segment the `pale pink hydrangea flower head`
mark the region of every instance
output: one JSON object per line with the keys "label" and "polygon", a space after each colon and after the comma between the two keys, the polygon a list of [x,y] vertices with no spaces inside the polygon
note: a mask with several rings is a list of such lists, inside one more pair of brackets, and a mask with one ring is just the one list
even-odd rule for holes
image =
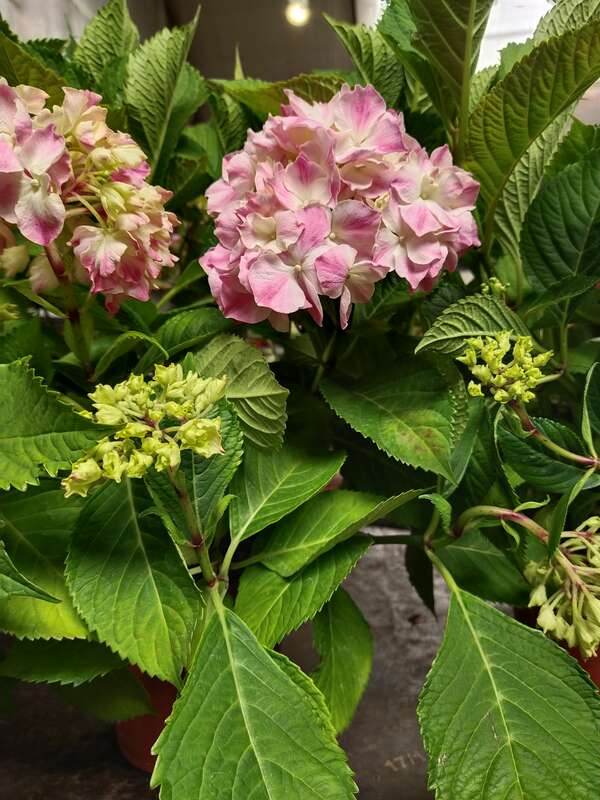
{"label": "pale pink hydrangea flower head", "polygon": [[[0,219],[16,227],[29,240],[48,249],[65,230],[63,242],[70,238],[76,259],[71,275],[61,266],[59,278],[89,282],[93,293],[103,292],[108,309],[114,313],[125,298],[146,300],[162,269],[173,265],[176,260],[169,248],[177,218],[163,208],[171,193],[147,182],[150,168],[141,149],[128,134],[111,130],[106,123],[107,110],[100,105],[101,96],[93,92],[65,87],[63,103],[50,109],[46,107],[47,94],[33,87],[23,86],[11,87],[0,77]],[[35,292],[56,288],[58,281],[51,280],[47,269],[56,267],[57,255],[53,252],[30,266],[30,282]]]}
{"label": "pale pink hydrangea flower head", "polygon": [[247,324],[267,320],[277,329],[288,330],[290,314],[306,311],[318,325],[323,321],[322,298],[339,299],[340,325],[348,326],[353,304],[369,302],[376,283],[393,270],[408,282],[411,290],[431,290],[443,269],[454,270],[463,251],[479,243],[472,213],[480,187],[470,174],[455,166],[447,146],[436,149],[430,156],[405,130],[403,116],[390,109],[372,86],[343,87],[330,101],[311,103],[289,91],[280,116],[270,116],[260,132],[249,131],[244,150],[228,155],[223,162],[222,177],[207,190],[207,209],[215,219],[219,243],[200,259],[219,307],[226,316]]}

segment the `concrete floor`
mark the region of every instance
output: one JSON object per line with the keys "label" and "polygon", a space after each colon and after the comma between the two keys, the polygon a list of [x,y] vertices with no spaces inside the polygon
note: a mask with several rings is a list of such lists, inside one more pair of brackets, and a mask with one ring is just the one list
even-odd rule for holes
{"label": "concrete floor", "polygon": [[[409,583],[404,567],[402,546],[387,545],[371,549],[346,584],[373,628],[375,641],[375,661],[370,683],[352,724],[341,738],[359,783],[361,800],[423,800],[432,796],[426,791],[426,761],[419,737],[415,711],[419,690],[441,640],[448,597],[442,585],[436,585],[438,621],[426,610]],[[66,706],[46,687],[24,686],[16,691],[14,717],[0,720],[0,797],[21,800],[146,800],[158,797],[147,789],[147,776],[125,764],[117,749],[112,728]],[[307,632],[300,631],[287,645],[286,651],[305,663],[310,661],[307,644]]]}

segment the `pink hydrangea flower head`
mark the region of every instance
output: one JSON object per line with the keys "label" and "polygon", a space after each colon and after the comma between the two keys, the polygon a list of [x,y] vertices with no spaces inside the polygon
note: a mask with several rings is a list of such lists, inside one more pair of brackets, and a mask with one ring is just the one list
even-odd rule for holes
{"label": "pink hydrangea flower head", "polygon": [[[52,244],[64,228],[68,228],[76,259],[67,269],[60,263],[60,279],[82,281],[90,284],[92,292],[103,292],[110,311],[115,311],[124,298],[148,299],[150,291],[162,268],[172,266],[176,260],[169,248],[177,219],[163,207],[171,196],[169,192],[146,182],[151,171],[143,152],[128,134],[111,130],[106,123],[106,109],[100,105],[101,96],[93,92],[65,87],[63,104],[45,108],[47,94],[38,89],[26,86],[11,87],[0,77],[0,219],[17,227],[26,238],[45,247]],[[29,267],[34,290],[48,290],[51,284],[47,272],[59,264],[54,255]]]}
{"label": "pink hydrangea flower head", "polygon": [[323,319],[322,296],[339,300],[341,327],[348,325],[353,304],[369,302],[376,283],[393,270],[406,279],[411,289],[430,289],[443,269],[454,270],[461,252],[479,243],[472,212],[480,186],[467,172],[454,166],[448,147],[439,148],[430,155],[406,133],[402,116],[389,108],[372,86],[345,86],[327,102],[310,103],[289,91],[280,115],[270,116],[260,132],[250,131],[243,150],[225,157],[221,177],[207,191],[208,211],[215,219],[219,243],[200,259],[219,307],[227,317],[250,323],[267,319],[280,329],[287,327],[290,314],[306,312],[320,325]]}

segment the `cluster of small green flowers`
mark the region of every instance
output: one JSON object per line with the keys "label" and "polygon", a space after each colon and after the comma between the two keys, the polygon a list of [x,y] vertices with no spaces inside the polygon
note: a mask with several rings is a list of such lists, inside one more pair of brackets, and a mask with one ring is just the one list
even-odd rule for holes
{"label": "cluster of small green flowers", "polygon": [[495,297],[499,299],[504,299],[507,290],[510,284],[505,284],[496,277],[492,276],[482,284],[481,289],[482,294]]}
{"label": "cluster of small green flowers", "polygon": [[598,532],[600,525],[600,517],[592,517],[581,525],[578,530],[563,532],[559,547],[550,562],[530,562],[525,569],[525,576],[533,587],[530,597],[529,607],[540,607],[537,619],[538,626],[559,641],[566,641],[570,647],[576,647],[585,659],[595,655],[600,644],[600,536]]}
{"label": "cluster of small green flowers", "polygon": [[479,337],[468,339],[466,352],[457,359],[467,365],[475,379],[469,382],[468,391],[471,396],[484,396],[484,388],[498,403],[505,404],[512,401],[526,403],[532,400],[535,396],[533,391],[543,377],[542,369],[554,354],[551,350],[537,355],[532,355],[533,344],[530,336],[518,336],[511,350],[510,332],[504,331],[493,336]]}
{"label": "cluster of small green flowers", "polygon": [[104,478],[120,482],[123,476],[139,479],[152,465],[158,472],[167,469],[174,471],[179,467],[182,450],[189,449],[202,456],[208,457],[222,452],[220,433],[220,417],[207,418],[212,406],[224,396],[226,378],[202,378],[190,370],[185,376],[181,364],[156,367],[153,379],[146,381],[142,375],[132,375],[125,381],[114,386],[100,385],[89,395],[96,411],[83,413],[97,423],[118,428],[113,436],[103,438],[93,449],[72,465],[71,474],[61,482],[67,497],[75,494],[86,496],[89,489]]}
{"label": "cluster of small green flowers", "polygon": [[4,322],[8,321],[12,321],[16,320],[20,318],[20,313],[18,308],[16,305],[9,303],[0,303],[0,325]]}

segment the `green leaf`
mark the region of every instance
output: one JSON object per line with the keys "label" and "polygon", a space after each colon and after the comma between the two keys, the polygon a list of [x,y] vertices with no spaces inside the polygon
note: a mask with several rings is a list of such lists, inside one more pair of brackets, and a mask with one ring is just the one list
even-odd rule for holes
{"label": "green leaf", "polygon": [[421,494],[419,498],[429,500],[439,515],[439,520],[443,530],[447,534],[449,534],[452,526],[452,506],[444,496],[438,493]]}
{"label": "green leaf", "polygon": [[483,533],[478,530],[472,530],[465,533],[458,538],[436,549],[436,554],[450,572],[460,587],[488,600],[526,606],[529,596],[530,586],[505,551],[498,547]]}
{"label": "green leaf", "polygon": [[179,554],[157,519],[147,516],[139,521],[137,515],[148,506],[141,482],[132,483],[127,479],[121,484],[109,483],[94,492],[85,504],[74,533],[67,562],[67,580],[77,608],[92,630],[97,633],[99,638],[124,659],[136,664],[148,674],[179,684],[182,669],[189,663],[192,636],[202,614],[202,599]]}
{"label": "green leaf", "polygon": [[[38,639],[87,638],[87,628],[75,610],[64,578],[64,563],[69,539],[82,506],[75,498],[66,500],[62,491],[48,487],[56,485],[46,480],[43,485],[18,494],[13,492],[3,496],[0,511],[0,534],[5,544],[7,553],[17,570],[46,596],[40,599],[30,596],[11,596],[0,601],[0,630],[22,638]],[[47,602],[48,596],[60,602]]]}
{"label": "green leaf", "polygon": [[[584,474],[584,470],[574,464],[561,460],[545,447],[537,442],[535,436],[520,436],[505,425],[499,425],[497,431],[498,438],[504,460],[528,483],[547,492],[563,493],[575,485]],[[570,451],[580,453],[582,448],[579,438],[569,429],[556,421],[540,418],[532,418],[532,422],[539,431],[554,442]],[[588,482],[587,489],[600,485],[600,476],[595,476]]]}
{"label": "green leaf", "polygon": [[497,238],[505,253],[511,257],[517,265],[520,261],[520,244],[522,227],[528,209],[537,193],[546,174],[546,169],[558,148],[571,119],[570,114],[566,113],[558,116],[532,143],[519,160],[508,179],[498,200],[494,221]]}
{"label": "green leaf", "polygon": [[[261,647],[243,622],[231,611],[224,609],[213,616],[204,635],[193,667],[166,727],[154,747],[158,759],[151,782],[152,786],[161,785],[161,800],[214,800],[219,796],[237,800],[283,798],[294,800],[352,800],[356,789],[342,752],[330,730],[330,723],[318,715],[315,689],[305,675],[299,685],[299,671],[288,664],[282,669],[280,656],[275,660]],[[227,747],[213,746],[216,740],[227,743]],[[310,693],[302,686],[311,685]]]}
{"label": "green leaf", "polygon": [[583,400],[583,408],[581,429],[583,438],[591,455],[597,456],[594,440],[594,435],[600,435],[600,370],[597,362],[590,369],[587,375]]}
{"label": "green leaf", "polygon": [[291,512],[323,488],[341,468],[345,458],[344,454],[326,452],[318,454],[310,453],[287,441],[280,450],[262,450],[251,446],[247,447],[242,466],[233,479],[230,491],[234,496],[230,508],[230,526],[232,538],[243,540],[272,524]]}
{"label": "green leaf", "polygon": [[420,697],[418,711],[422,734],[429,757],[429,784],[439,798],[456,798],[462,800],[496,800],[501,797],[528,800],[557,796],[557,792],[572,800],[587,800],[594,796],[600,783],[600,701],[595,688],[574,659],[540,632],[527,628],[473,596],[453,587],[445,638]]}
{"label": "green leaf", "polygon": [[176,104],[181,98],[181,94],[176,92],[195,31],[198,17],[198,13],[188,25],[170,30],[164,29],[145,42],[132,53],[129,60],[127,82],[125,86],[125,99],[128,115],[135,126],[138,139],[144,146],[154,168],[159,164],[164,147],[171,148],[174,144],[166,139],[174,113],[179,113]]}
{"label": "green leaf", "polygon": [[370,629],[360,610],[345,590],[339,587],[322,611],[313,619],[313,631],[315,648],[321,657],[321,661],[313,677],[318,688],[322,691],[331,714],[334,729],[339,733],[346,728],[352,718],[368,682],[372,664],[373,652],[373,643]]}
{"label": "green leaf", "polygon": [[310,102],[321,102],[329,100],[341,87],[344,81],[341,76],[333,74],[301,74],[287,80],[270,83],[266,81],[247,78],[232,80],[211,80],[211,85],[235,100],[242,103],[259,116],[265,116],[269,114],[279,114],[281,110],[281,105],[287,103],[285,90],[289,89],[302,98]]}
{"label": "green leaf", "polygon": [[403,76],[402,69],[386,40],[376,28],[370,28],[363,25],[354,25],[336,20],[324,13],[325,19],[333,29],[350,56],[361,78],[361,82],[366,85],[371,84],[378,90],[388,105],[393,106],[397,100],[403,85]]}
{"label": "green leaf", "polygon": [[600,246],[600,228],[598,221],[600,210],[600,160],[593,155],[568,167],[554,178],[546,182],[527,213],[522,234],[521,245],[522,258],[528,280],[538,292],[549,288],[556,282],[577,276],[597,273],[596,255]]}
{"label": "green leaf", "polygon": [[385,500],[378,496],[360,492],[338,490],[318,494],[267,531],[258,541],[256,556],[261,563],[285,577],[290,576],[336,545],[405,504],[420,496],[422,490],[411,490]]}
{"label": "green leaf", "polygon": [[468,339],[482,335],[488,335],[507,330],[517,335],[528,335],[529,331],[521,319],[501,302],[492,296],[475,295],[457,301],[439,315],[417,346],[415,352],[434,351],[455,357],[462,352]]}
{"label": "green leaf", "polygon": [[140,331],[131,330],[125,332],[116,338],[105,351],[97,362],[94,372],[94,380],[98,380],[109,368],[115,361],[132,350],[141,343],[145,342],[153,346],[156,351],[166,359],[169,355],[168,351],[163,347],[157,339],[147,334]]}
{"label": "green leaf", "polygon": [[108,66],[113,69],[118,60],[129,55],[137,46],[139,42],[139,37],[137,29],[130,17],[125,0],[109,0],[95,15],[86,27],[73,53],[73,59],[85,69],[94,79],[97,86],[102,86],[102,79]]}
{"label": "green leaf", "polygon": [[41,380],[22,360],[9,364],[0,364],[0,489],[8,489],[12,486],[23,491],[27,485],[36,485],[42,467],[51,475],[55,475],[59,469],[66,469],[91,446],[99,440],[106,429],[75,413],[72,408],[60,400],[58,394],[47,389]]}
{"label": "green leaf", "polygon": [[16,86],[22,84],[31,85],[44,90],[49,94],[48,102],[50,106],[55,103],[60,104],[64,95],[62,87],[66,85],[66,79],[46,66],[37,56],[27,50],[25,46],[10,38],[0,31],[0,73],[7,81],[9,85]]}
{"label": "green leaf", "polygon": [[565,300],[569,300],[573,298],[581,295],[593,288],[599,280],[596,275],[579,275],[572,277],[567,277],[560,280],[550,286],[540,294],[533,297],[519,307],[519,313],[523,316],[554,306]]}
{"label": "green leaf", "polygon": [[537,40],[559,35],[568,30],[579,28],[589,21],[600,17],[600,0],[557,0],[551,10],[542,18],[534,35]]}
{"label": "green leaf", "polygon": [[170,161],[176,149],[179,138],[186,125],[196,112],[207,100],[209,96],[209,90],[206,82],[196,68],[187,63],[184,63],[176,83],[170,116],[159,160],[154,170],[152,177],[153,181],[163,183]]}
{"label": "green leaf", "polygon": [[453,480],[450,463],[454,441],[456,414],[455,398],[464,388],[462,380],[450,390],[448,379],[434,367],[422,360],[414,360],[390,365],[385,373],[343,384],[330,379],[324,380],[321,387],[325,398],[334,411],[353,428],[371,440],[392,457],[414,467],[420,467]]}
{"label": "green leaf", "polygon": [[9,677],[33,683],[56,683],[76,686],[93,680],[123,666],[123,662],[105,646],[97,642],[82,640],[75,640],[51,641],[18,641],[11,644],[5,657],[0,663],[0,676]]}
{"label": "green leaf", "polygon": [[409,303],[411,298],[406,282],[392,274],[383,281],[376,283],[373,295],[369,302],[355,305],[352,317],[352,332],[355,333],[364,329],[386,330],[390,327],[389,322],[391,316],[401,308]]}
{"label": "green leaf", "polygon": [[600,75],[600,23],[591,23],[576,31],[571,31],[542,43],[515,65],[510,74],[485,95],[472,114],[469,129],[469,142],[472,160],[469,166],[481,183],[481,193],[487,204],[488,223],[493,217],[496,205],[509,179],[529,147]]}
{"label": "green leaf", "polygon": [[242,147],[249,127],[249,115],[242,105],[226,94],[213,95],[208,99],[212,111],[214,126],[218,137],[222,155]]}
{"label": "green leaf", "polygon": [[336,546],[290,578],[285,578],[260,565],[247,568],[242,575],[234,609],[265,646],[272,646],[312,617],[319,611],[350,572],[372,543],[370,537],[358,535]]}
{"label": "green leaf", "polygon": [[233,404],[240,419],[245,436],[255,446],[267,448],[278,447],[282,441],[287,417],[286,412],[286,403],[289,392],[277,382],[265,360],[258,350],[240,339],[232,336],[217,336],[201,351],[192,357],[188,357],[184,363],[204,377],[214,377],[227,376],[226,396]]}
{"label": "green leaf", "polygon": [[416,47],[422,51],[453,99],[456,109],[462,110],[465,123],[469,109],[469,96],[472,76],[478,60],[480,47],[493,0],[429,0],[410,0],[410,8],[416,28]]}
{"label": "green leaf", "polygon": [[594,476],[594,466],[591,469],[581,475],[580,479],[561,497],[552,514],[548,527],[549,538],[548,539],[548,553],[551,557],[560,541],[561,535],[565,528],[567,515],[570,507],[582,490],[589,488],[588,480]]}
{"label": "green leaf", "polygon": [[414,545],[407,545],[405,549],[405,567],[411,584],[426,607],[436,616],[433,577],[433,564],[422,546]]}
{"label": "green leaf", "polygon": [[581,160],[592,151],[600,148],[600,126],[585,124],[571,116],[571,123],[568,133],[564,136],[545,173],[545,179],[553,177],[559,173],[566,167]]}
{"label": "green leaf", "polygon": [[69,685],[55,687],[63,700],[92,715],[106,722],[112,722],[130,719],[140,716],[157,713],[150,702],[147,694],[141,684],[128,669],[120,669],[86,683],[76,686]]}
{"label": "green leaf", "polygon": [[31,356],[30,366],[47,381],[51,376],[52,368],[48,352],[46,339],[42,334],[41,324],[39,318],[30,318],[25,320],[12,323],[4,323],[4,330],[0,336],[0,363],[9,363],[25,356]]}
{"label": "green leaf", "polygon": [[[61,602],[26,578],[15,566],[6,550],[4,542],[0,540],[0,601],[4,601],[11,597],[29,597],[53,603]],[[6,521],[0,511],[0,530],[6,525]]]}
{"label": "green leaf", "polygon": [[141,359],[136,370],[140,372],[145,372],[154,364],[161,361],[165,352],[172,358],[183,350],[192,350],[207,343],[213,337],[231,327],[231,322],[224,317],[217,308],[202,308],[183,311],[172,316],[164,322],[155,334],[157,344],[150,347]]}

